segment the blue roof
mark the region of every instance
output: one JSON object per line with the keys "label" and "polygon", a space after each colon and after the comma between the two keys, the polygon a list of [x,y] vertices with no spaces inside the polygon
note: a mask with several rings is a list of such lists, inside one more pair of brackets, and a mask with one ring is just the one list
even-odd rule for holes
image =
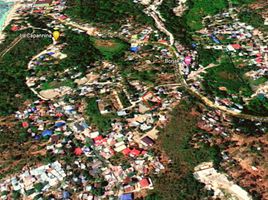
{"label": "blue roof", "polygon": [[42,132],[42,135],[43,137],[50,136],[52,135],[53,131],[49,130],[46,130]]}
{"label": "blue roof", "polygon": [[220,44],[221,43],[219,39],[213,34],[210,36],[213,41],[218,44]]}
{"label": "blue roof", "polygon": [[70,197],[70,193],[67,191],[63,191],[63,195],[62,193],[63,199],[69,199]]}
{"label": "blue roof", "polygon": [[37,135],[33,138],[36,140],[40,140],[41,136],[40,138],[40,135]]}
{"label": "blue roof", "polygon": [[130,193],[126,194],[122,194],[120,197],[120,200],[133,200],[133,195]]}
{"label": "blue roof", "polygon": [[55,127],[58,127],[56,128],[64,126],[66,123],[64,122],[57,122],[56,124],[55,122]]}
{"label": "blue roof", "polygon": [[132,52],[136,52],[134,53],[138,52],[139,48],[137,45],[137,47],[135,46],[136,47],[131,47],[130,50]]}

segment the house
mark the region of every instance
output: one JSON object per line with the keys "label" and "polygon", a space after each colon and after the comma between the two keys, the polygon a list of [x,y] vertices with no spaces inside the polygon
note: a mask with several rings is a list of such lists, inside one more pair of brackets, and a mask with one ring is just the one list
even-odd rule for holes
{"label": "house", "polygon": [[156,143],[155,142],[155,141],[148,136],[144,136],[146,137],[141,138],[141,142],[144,146],[148,147],[146,146],[151,146]]}
{"label": "house", "polygon": [[79,156],[82,155],[83,151],[81,148],[77,147],[74,152],[75,154],[75,155]]}
{"label": "house", "polygon": [[148,178],[143,178],[143,179],[139,181],[139,185],[141,189],[150,188],[152,187],[152,184],[150,179]]}
{"label": "house", "polygon": [[13,25],[11,28],[11,30],[15,32],[16,31],[20,30],[20,27],[17,25]]}
{"label": "house", "polygon": [[127,193],[129,194],[123,194],[120,196],[120,200],[133,200],[133,194],[131,193]]}

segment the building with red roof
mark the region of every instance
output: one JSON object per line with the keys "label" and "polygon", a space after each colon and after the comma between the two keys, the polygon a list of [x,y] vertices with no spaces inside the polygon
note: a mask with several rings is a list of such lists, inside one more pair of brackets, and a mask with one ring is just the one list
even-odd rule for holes
{"label": "building with red roof", "polygon": [[95,144],[96,146],[97,144],[97,146],[102,144],[108,141],[106,140],[108,139],[104,139],[103,136],[100,135],[98,136],[97,137],[93,139]]}
{"label": "building with red roof", "polygon": [[74,152],[75,154],[75,155],[79,156],[83,154],[83,152],[81,148],[79,147],[77,147]]}
{"label": "building with red roof", "polygon": [[141,151],[138,150],[134,148],[133,151],[132,149],[130,153],[131,155],[136,157],[140,155]]}
{"label": "building with red roof", "polygon": [[241,49],[241,45],[239,44],[231,44],[232,47],[237,50],[240,49]]}
{"label": "building with red roof", "polygon": [[13,25],[11,28],[12,31],[16,31],[20,30],[20,27],[17,25]]}
{"label": "building with red roof", "polygon": [[130,148],[127,148],[122,151],[122,152],[125,156],[129,155],[131,151]]}
{"label": "building with red roof", "polygon": [[151,186],[150,180],[147,178],[145,178],[139,181],[139,183],[140,187],[143,188],[147,188]]}
{"label": "building with red roof", "polygon": [[26,122],[22,122],[22,127],[25,128],[29,127],[29,126],[28,122],[24,121]]}

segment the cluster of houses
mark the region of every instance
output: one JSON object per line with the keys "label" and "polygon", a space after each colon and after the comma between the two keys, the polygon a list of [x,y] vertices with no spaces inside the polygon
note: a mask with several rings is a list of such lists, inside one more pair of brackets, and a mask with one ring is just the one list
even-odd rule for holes
{"label": "cluster of houses", "polygon": [[[0,188],[1,196],[0,194],[1,199],[5,200],[10,199],[20,199],[24,196],[27,196],[32,199],[36,197],[41,193],[50,189],[60,184],[64,179],[66,175],[60,163],[57,161],[50,164],[39,166],[41,167],[24,169],[23,172],[15,176],[0,183]],[[63,189],[63,193],[65,192]]]}
{"label": "cluster of houses", "polygon": [[[180,61],[185,61],[179,63],[180,70],[183,72],[186,80],[193,90],[200,92],[204,92],[202,77],[206,70],[218,66],[218,61],[214,63],[211,63],[207,66],[203,66],[197,62],[197,53],[195,48],[200,45],[207,49],[212,49],[216,51],[222,51],[222,55],[228,55],[237,68],[246,68],[243,73],[251,88],[252,92],[251,96],[249,97],[242,96],[244,102],[233,102],[233,99],[238,99],[238,94],[230,94],[229,97],[224,98],[220,97],[214,97],[215,104],[222,106],[239,113],[244,110],[243,105],[248,103],[256,97],[262,100],[268,97],[267,75],[268,71],[268,47],[267,49],[268,36],[260,30],[240,21],[239,22],[238,14],[236,10],[231,9],[226,12],[221,13],[214,16],[208,16],[203,21],[205,28],[197,32],[195,36],[198,39],[197,43],[192,44],[193,49],[191,50],[185,51],[183,46],[180,45],[176,46],[179,52],[183,52],[184,55],[180,55]],[[228,92],[228,88],[221,86],[218,90]]]}

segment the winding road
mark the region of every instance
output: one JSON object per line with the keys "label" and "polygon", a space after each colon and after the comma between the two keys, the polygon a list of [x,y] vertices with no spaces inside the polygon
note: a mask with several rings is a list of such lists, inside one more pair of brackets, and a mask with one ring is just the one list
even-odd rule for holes
{"label": "winding road", "polygon": [[[231,116],[232,116],[253,121],[255,121],[268,122],[268,117],[264,116],[258,116],[247,114],[237,112],[228,108],[224,106],[217,105],[212,101],[203,95],[201,94],[193,88],[190,87],[182,76],[182,72],[180,71],[182,63],[179,63],[179,67],[176,70],[177,75],[178,73],[179,79],[179,80],[184,87],[188,92],[202,101],[208,107],[220,110]],[[163,21],[161,21],[161,17],[157,16],[160,14],[156,11],[158,6],[161,5],[162,1],[156,0],[152,3],[152,4],[144,10],[145,13],[152,17],[155,21],[156,27],[161,31],[166,34],[169,38],[169,45],[170,49],[179,60],[183,60],[181,56],[178,53],[175,47],[174,46],[174,42],[175,42],[173,34],[167,30]]]}

